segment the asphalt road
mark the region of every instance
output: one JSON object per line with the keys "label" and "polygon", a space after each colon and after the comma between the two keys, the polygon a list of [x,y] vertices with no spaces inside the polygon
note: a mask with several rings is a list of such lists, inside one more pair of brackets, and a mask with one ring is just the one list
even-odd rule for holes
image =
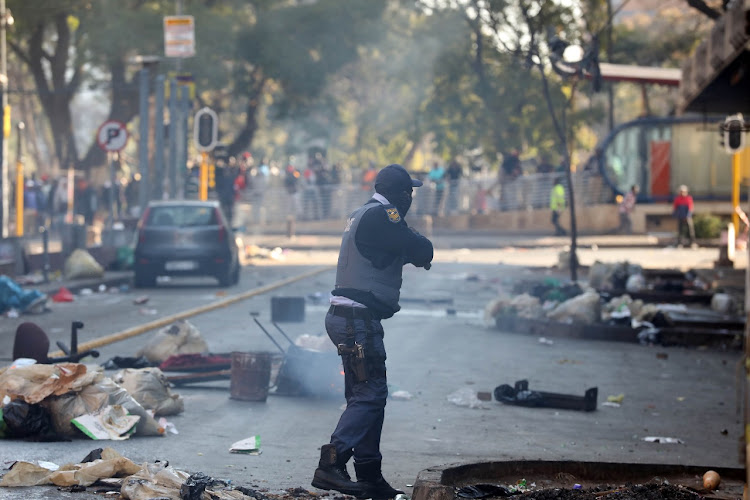
{"label": "asphalt road", "polygon": [[[408,490],[421,470],[435,465],[492,460],[548,459],[679,464],[736,467],[743,420],[737,396],[738,351],[651,347],[625,343],[555,338],[552,345],[540,343],[538,337],[499,331],[483,321],[483,307],[502,290],[508,290],[516,280],[548,275],[566,278],[563,272],[541,268],[557,263],[557,248],[529,250],[501,249],[439,251],[432,270],[405,269],[401,312],[385,322],[390,391],[406,390],[413,399],[388,401],[382,444],[384,473],[394,486]],[[227,382],[215,382],[198,387],[176,389],[185,400],[185,413],[171,418],[180,434],[154,438],[134,438],[119,442],[94,442],[82,439],[57,444],[4,440],[0,446],[0,466],[6,467],[16,460],[45,460],[60,464],[80,461],[90,450],[107,444],[138,463],[164,459],[177,468],[232,480],[233,484],[277,490],[300,486],[307,489],[318,460],[319,446],[327,442],[340,414],[343,399],[270,396],[265,403],[231,400]],[[1,320],[0,357],[9,357],[16,324],[23,320],[35,320],[56,340],[67,340],[70,320],[84,320],[81,342],[225,298],[213,281],[172,280],[152,290],[78,295],[74,303],[53,305],[53,311],[43,315]],[[261,322],[270,326],[270,296],[306,296],[305,322],[280,324],[290,336],[323,334],[324,301],[335,277],[332,269],[253,298],[191,318],[213,352],[276,350],[248,314],[258,311]],[[462,407],[447,400],[449,395],[462,388],[491,392],[496,386],[527,378],[532,389],[580,395],[590,387],[599,387],[599,404],[595,412],[521,408],[487,401],[481,409]],[[335,252],[288,252],[283,261],[260,260],[243,270],[241,286],[226,290],[232,295],[334,262]],[[707,266],[716,258],[716,249],[591,250],[582,250],[581,262],[628,260],[650,267]],[[0,498],[83,498],[83,494],[63,494],[48,486],[0,492]],[[100,348],[101,358],[134,355],[153,332]],[[256,456],[230,454],[227,449],[234,441],[260,434],[263,454]],[[642,441],[645,436],[677,437],[684,444],[661,444]],[[608,395],[625,395],[621,407],[602,406]],[[148,304],[134,305],[133,298],[148,294]]]}

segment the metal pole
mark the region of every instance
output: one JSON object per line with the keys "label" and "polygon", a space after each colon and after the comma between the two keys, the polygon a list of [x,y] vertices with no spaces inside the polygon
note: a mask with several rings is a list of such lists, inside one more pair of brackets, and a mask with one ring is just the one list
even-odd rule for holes
{"label": "metal pole", "polygon": [[204,152],[201,152],[201,162],[199,176],[200,181],[199,188],[199,200],[204,201],[208,200],[208,153]]}
{"label": "metal pole", "polygon": [[737,152],[732,155],[732,222],[734,226],[735,234],[739,234],[739,216],[736,211],[735,208],[740,206],[740,184],[741,180],[740,165],[741,161],[739,152]]}
{"label": "metal pole", "polygon": [[7,238],[9,235],[9,214],[10,206],[9,202],[10,192],[10,181],[7,157],[7,140],[5,122],[9,120],[9,116],[5,115],[9,113],[8,104],[7,53],[6,46],[6,17],[7,13],[5,0],[0,0],[0,102],[2,117],[0,124],[1,129],[0,132],[0,147],[1,163],[2,167],[0,183],[2,184],[2,238]]}
{"label": "metal pole", "polygon": [[178,170],[180,178],[184,178],[187,166],[188,152],[188,141],[189,133],[188,122],[191,109],[190,91],[188,86],[182,86],[180,96],[180,117],[181,123],[179,149],[179,157]]}
{"label": "metal pole", "polygon": [[17,149],[16,172],[16,236],[20,237],[24,236],[24,191],[25,185],[23,163],[23,134],[25,126],[23,122],[17,123]]}
{"label": "metal pole", "polygon": [[107,226],[111,230],[113,226],[115,218],[115,210],[116,202],[115,198],[117,190],[116,189],[116,174],[115,169],[114,154],[111,152],[107,152],[108,161],[110,172],[110,180],[111,184],[110,188],[109,205],[109,218]]}
{"label": "metal pole", "polygon": [[149,157],[148,150],[149,128],[149,108],[148,104],[149,98],[149,72],[148,68],[144,67],[140,70],[140,76],[139,81],[140,85],[139,94],[140,99],[139,108],[140,131],[139,144],[139,170],[141,177],[140,181],[139,198],[140,214],[144,211],[149,199],[149,168],[148,161]]}
{"label": "metal pole", "polygon": [[48,231],[46,226],[41,226],[40,231],[42,235],[43,251],[43,264],[42,268],[44,283],[49,283],[50,260],[49,257],[49,236]]}
{"label": "metal pole", "polygon": [[154,167],[155,173],[153,192],[153,199],[162,199],[164,195],[164,123],[165,79],[164,75],[157,75],[155,82],[156,87],[155,92],[156,97],[155,102],[155,149],[154,157],[155,163]]}
{"label": "metal pole", "polygon": [[177,83],[175,79],[171,79],[169,83],[170,87],[169,100],[169,115],[170,119],[168,136],[169,140],[169,199],[176,199],[178,191],[177,184],[177,163],[178,165],[177,150],[178,118]]}

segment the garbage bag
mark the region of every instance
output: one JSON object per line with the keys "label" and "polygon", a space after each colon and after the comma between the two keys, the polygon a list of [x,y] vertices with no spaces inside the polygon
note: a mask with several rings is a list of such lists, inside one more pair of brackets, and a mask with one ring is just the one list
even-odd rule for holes
{"label": "garbage bag", "polygon": [[30,311],[39,305],[43,305],[47,298],[45,294],[37,290],[25,290],[9,277],[2,274],[0,277],[0,315],[10,309],[16,309],[21,312],[25,312]]}
{"label": "garbage bag", "polygon": [[136,415],[141,417],[136,426],[135,436],[153,436],[164,435],[163,430],[158,423],[125,389],[114,382],[111,378],[103,376],[100,380],[86,387],[81,391],[49,398],[42,403],[51,413],[55,430],[60,433],[68,436],[77,435],[78,432],[71,423],[73,419],[84,415],[97,412],[107,406],[121,405],[132,415]]}
{"label": "garbage bag", "polygon": [[181,485],[187,480],[189,474],[183,471],[180,471],[168,466],[165,462],[158,462],[154,463],[145,463],[139,472],[125,479],[120,492],[123,499],[128,500],[145,500],[155,498],[179,498],[179,493]]}
{"label": "garbage bag", "polygon": [[64,275],[67,279],[98,278],[104,276],[104,268],[93,258],[89,252],[83,249],[75,249],[64,263]]}
{"label": "garbage bag", "polygon": [[37,364],[0,369],[0,400],[7,396],[13,399],[19,398],[30,404],[37,404],[49,396],[62,395],[72,391],[78,391],[95,382],[103,376],[102,371],[95,369],[88,369],[87,365],[74,363],[61,363],[53,365]]}
{"label": "garbage bag", "polygon": [[600,321],[601,314],[600,309],[600,299],[599,294],[591,290],[572,298],[560,304],[554,309],[547,313],[547,317],[553,320],[566,323],[573,323],[594,324]]}
{"label": "garbage bag", "polygon": [[147,410],[153,410],[155,416],[165,416],[178,414],[184,411],[184,401],[180,395],[172,393],[170,389],[170,384],[163,372],[158,368],[143,368],[139,369],[123,369],[114,376],[114,381],[123,387],[142,406]]}
{"label": "garbage bag", "polygon": [[14,463],[9,472],[5,474],[0,482],[1,487],[19,487],[51,484],[62,487],[71,486],[88,486],[100,479],[122,477],[127,477],[140,471],[141,467],[121,455],[111,448],[106,448],[102,451],[101,458],[90,462],[75,464],[71,463],[65,464],[54,470],[48,469],[37,464],[23,461],[18,461]]}
{"label": "garbage bag", "polygon": [[45,438],[54,438],[55,434],[50,415],[45,408],[37,404],[29,404],[19,399],[10,402],[3,407],[2,418],[7,428],[9,437],[20,438],[32,437]]}
{"label": "garbage bag", "polygon": [[201,336],[197,328],[186,320],[178,320],[169,326],[162,329],[142,348],[138,351],[137,356],[143,356],[153,363],[160,363],[172,355],[181,354],[204,353],[208,353],[208,346]]}
{"label": "garbage bag", "polygon": [[190,476],[180,487],[180,496],[181,500],[202,500],[204,492],[207,488],[220,487],[225,487],[229,485],[224,481],[217,480],[200,472],[198,472]]}

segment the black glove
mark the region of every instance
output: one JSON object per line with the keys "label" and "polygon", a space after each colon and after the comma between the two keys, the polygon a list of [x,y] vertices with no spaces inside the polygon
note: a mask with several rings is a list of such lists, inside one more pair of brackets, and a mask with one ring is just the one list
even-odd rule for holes
{"label": "black glove", "polygon": [[431,263],[427,262],[429,263],[427,263],[422,267],[426,270],[429,270],[431,267]]}

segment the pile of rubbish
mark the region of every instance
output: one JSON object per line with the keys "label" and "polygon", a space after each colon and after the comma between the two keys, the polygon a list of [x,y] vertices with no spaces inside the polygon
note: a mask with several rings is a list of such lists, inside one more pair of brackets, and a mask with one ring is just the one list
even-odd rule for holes
{"label": "pile of rubbish", "polygon": [[189,500],[199,500],[204,497],[219,500],[240,500],[247,499],[264,500],[267,496],[249,488],[231,486],[228,481],[213,478],[200,472],[193,474],[174,468],[164,461],[139,465],[110,448],[97,448],[90,453],[79,463],[71,463],[60,466],[50,462],[34,462],[16,461],[0,482],[0,487],[22,487],[51,485],[70,491],[83,491],[90,487],[97,493],[119,492],[122,499],[129,500],[145,500],[155,498],[179,498]]}
{"label": "pile of rubbish", "polygon": [[183,398],[172,393],[162,372],[157,368],[131,369],[123,370],[110,377],[106,376],[100,366],[77,363],[38,364],[15,363],[8,367],[0,368],[0,438],[31,438],[49,440],[60,440],[87,436],[92,439],[124,440],[132,436],[164,436],[169,426],[163,416],[178,414],[184,410]]}
{"label": "pile of rubbish", "polygon": [[[669,270],[644,272],[640,267],[624,262],[609,264],[597,262],[590,268],[588,284],[566,283],[550,277],[516,283],[510,293],[504,293],[487,303],[485,309],[485,322],[489,325],[499,325],[509,319],[515,324],[519,321],[533,322],[544,321],[565,325],[573,325],[630,328],[636,333],[632,338],[644,343],[662,343],[665,331],[671,339],[683,340],[688,334],[705,341],[712,333],[717,340],[735,344],[733,337],[741,336],[744,326],[741,301],[735,294],[711,290],[697,274]],[[650,301],[651,297],[659,298],[661,292],[674,301]],[[658,277],[651,281],[647,277]],[[696,299],[704,303],[699,305]]]}
{"label": "pile of rubbish", "polygon": [[[72,294],[63,288],[60,293],[50,297],[38,290],[22,288],[24,284],[34,283],[43,281],[42,277],[38,280],[27,277],[21,277],[16,281],[5,275],[0,275],[0,314],[4,314],[10,317],[17,317],[21,314],[39,314],[46,311],[48,301],[51,297],[55,302],[69,302],[73,300]],[[104,275],[104,269],[94,258],[90,253],[83,249],[77,249],[64,261],[63,277],[73,280],[77,279],[100,278]]]}

